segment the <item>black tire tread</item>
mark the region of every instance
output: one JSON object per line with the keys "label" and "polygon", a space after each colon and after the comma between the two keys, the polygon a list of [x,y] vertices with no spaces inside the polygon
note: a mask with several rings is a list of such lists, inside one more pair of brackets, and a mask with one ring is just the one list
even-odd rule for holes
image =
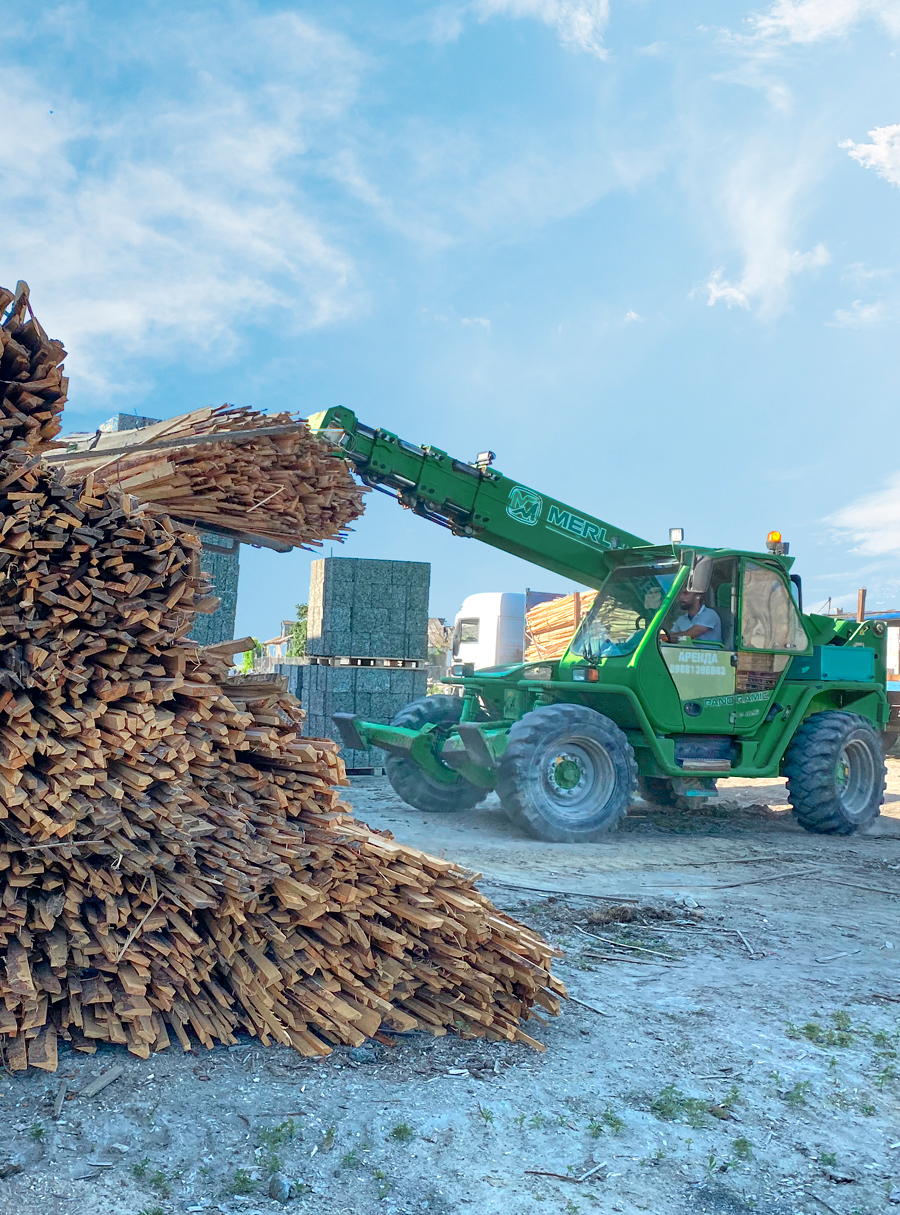
{"label": "black tire tread", "polygon": [[[452,813],[474,808],[487,794],[488,790],[474,785],[460,776],[455,784],[442,785],[432,779],[411,759],[389,753],[385,764],[388,781],[399,797],[407,804],[424,812]],[[395,715],[390,724],[416,730],[427,724],[454,724],[459,721],[464,703],[461,697],[438,694],[421,698],[408,704]]]}
{"label": "black tire tread", "polygon": [[[880,737],[868,718],[840,710],[830,710],[811,715],[799,727],[787,749],[782,765],[782,772],[787,778],[788,799],[798,823],[808,831],[823,834],[851,835],[878,816],[884,796],[886,776]],[[833,786],[833,771],[838,751],[847,737],[861,727],[872,735],[876,757],[880,762],[882,776],[877,801],[866,822],[852,823],[844,815]]]}

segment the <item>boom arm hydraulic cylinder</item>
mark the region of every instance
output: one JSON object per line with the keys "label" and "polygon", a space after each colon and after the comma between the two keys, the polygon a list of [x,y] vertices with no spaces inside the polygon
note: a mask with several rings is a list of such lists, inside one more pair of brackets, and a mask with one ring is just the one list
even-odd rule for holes
{"label": "boom arm hydraulic cylinder", "polygon": [[606,556],[611,550],[647,546],[650,542],[513,481],[485,463],[473,464],[453,458],[439,448],[414,445],[385,430],[366,427],[349,408],[335,407],[307,419],[312,432],[333,443],[337,454],[351,460],[362,482],[393,496],[405,507],[459,535],[475,538],[580,583],[598,588],[610,570]]}

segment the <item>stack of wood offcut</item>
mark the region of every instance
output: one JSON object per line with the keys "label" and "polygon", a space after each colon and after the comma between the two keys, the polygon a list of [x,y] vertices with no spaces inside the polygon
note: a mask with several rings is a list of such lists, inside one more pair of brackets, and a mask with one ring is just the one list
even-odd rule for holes
{"label": "stack of wood offcut", "polygon": [[[554,1014],[564,987],[549,973],[553,950],[539,936],[495,909],[461,868],[403,845],[355,820],[339,796],[346,779],[334,743],[302,737],[302,709],[275,681],[229,678],[230,646],[200,649],[186,637],[195,613],[213,606],[198,564],[199,540],[193,532],[89,476],[78,482],[20,457],[37,444],[31,420],[51,421],[18,400],[0,447],[0,969],[0,1049],[9,1068],[56,1068],[59,1038],[89,1053],[102,1041],[122,1044],[140,1057],[170,1045],[232,1043],[240,1031],[317,1056],[383,1031],[421,1028],[535,1043],[521,1027],[535,1004]],[[23,346],[20,318],[3,338]]]}
{"label": "stack of wood offcut", "polygon": [[0,287],[0,440],[12,471],[34,459],[36,453],[46,449],[61,429],[59,418],[65,405],[68,383],[61,366],[66,354],[61,342],[49,339],[31,311],[28,284],[20,281],[14,291]]}
{"label": "stack of wood offcut", "polygon": [[[225,405],[195,411],[136,430],[85,437],[50,459],[59,461],[73,484],[92,471],[96,482],[140,496],[150,514],[171,516],[190,523],[219,529],[279,548],[320,545],[325,539],[345,539],[347,526],[362,513],[362,489],[356,485],[345,463],[329,454],[327,447],[288,413],[270,414]],[[234,440],[198,441],[220,435],[235,435]]]}
{"label": "stack of wood offcut", "polygon": [[585,591],[554,599],[537,605],[526,613],[525,639],[526,643],[525,661],[561,658],[566,651],[577,627],[594,602],[596,591]]}

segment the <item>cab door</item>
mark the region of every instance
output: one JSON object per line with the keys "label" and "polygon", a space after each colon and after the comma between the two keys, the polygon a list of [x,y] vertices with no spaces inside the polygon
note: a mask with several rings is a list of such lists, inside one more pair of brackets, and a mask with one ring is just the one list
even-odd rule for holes
{"label": "cab door", "polygon": [[732,732],[747,733],[755,730],[765,718],[773,703],[776,690],[786,668],[793,658],[809,651],[810,643],[784,571],[776,564],[745,556],[741,563],[740,610],[736,658]]}
{"label": "cab door", "polygon": [[[737,607],[739,600],[739,561],[736,557],[712,558],[707,585],[704,577],[704,602],[718,616],[721,628],[721,641],[712,643],[697,641],[662,645],[662,654],[678,693],[683,713],[683,731],[695,734],[729,734],[733,732],[732,717],[737,661],[735,636]],[[676,603],[667,616],[667,628],[671,629],[682,610]]]}
{"label": "cab door", "polygon": [[[807,651],[810,644],[783,570],[773,563],[751,558],[714,558],[708,585],[704,593],[705,604],[719,615],[722,639],[720,643],[698,641],[662,646],[663,656],[681,701],[685,733],[739,735],[753,733],[769,712],[778,683],[792,658]],[[667,625],[674,624],[674,614]]]}

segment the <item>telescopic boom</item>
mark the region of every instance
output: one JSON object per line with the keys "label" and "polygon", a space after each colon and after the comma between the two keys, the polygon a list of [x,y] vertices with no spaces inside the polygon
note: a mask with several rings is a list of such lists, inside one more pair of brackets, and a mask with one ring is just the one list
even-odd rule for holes
{"label": "telescopic boom", "polygon": [[454,458],[436,447],[414,445],[383,429],[373,429],[359,422],[352,410],[335,407],[307,419],[310,430],[333,444],[337,454],[352,461],[362,482],[395,497],[405,507],[459,535],[477,539],[584,585],[599,587],[610,571],[607,555],[611,550],[649,546],[650,542],[507,478],[489,465],[494,453],[487,453],[474,464]]}

